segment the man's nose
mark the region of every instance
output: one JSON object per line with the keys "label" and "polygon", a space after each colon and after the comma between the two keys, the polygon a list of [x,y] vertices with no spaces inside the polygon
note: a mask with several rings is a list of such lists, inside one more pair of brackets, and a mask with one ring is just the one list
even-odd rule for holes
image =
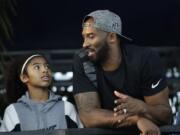
{"label": "man's nose", "polygon": [[86,40],[84,40],[83,44],[83,48],[88,48],[90,45],[90,43]]}

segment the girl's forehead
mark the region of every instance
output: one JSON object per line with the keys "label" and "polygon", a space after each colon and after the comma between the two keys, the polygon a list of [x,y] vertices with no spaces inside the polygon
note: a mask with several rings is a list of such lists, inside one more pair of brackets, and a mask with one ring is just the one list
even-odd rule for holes
{"label": "girl's forehead", "polygon": [[30,60],[31,65],[33,63],[47,63],[47,61],[44,57],[40,56],[36,57],[35,57]]}

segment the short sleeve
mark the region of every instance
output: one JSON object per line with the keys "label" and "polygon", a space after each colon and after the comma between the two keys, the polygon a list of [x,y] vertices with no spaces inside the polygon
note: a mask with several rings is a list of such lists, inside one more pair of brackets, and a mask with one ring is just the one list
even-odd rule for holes
{"label": "short sleeve", "polygon": [[73,67],[73,94],[75,94],[85,92],[96,91],[96,89],[92,82],[89,79],[86,75],[84,71],[83,63],[81,59],[78,55],[79,54],[75,54],[74,56]]}
{"label": "short sleeve", "polygon": [[166,79],[163,65],[158,54],[157,53],[150,50],[151,51],[144,52],[144,54],[142,58],[142,62],[141,77],[141,87],[143,91],[143,95],[146,96],[150,96],[159,92],[165,88],[166,86],[167,88],[167,83]]}

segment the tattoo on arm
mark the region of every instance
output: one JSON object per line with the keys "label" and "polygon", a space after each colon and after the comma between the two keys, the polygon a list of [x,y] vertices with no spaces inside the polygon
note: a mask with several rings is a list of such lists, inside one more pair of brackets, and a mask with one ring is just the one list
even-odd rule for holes
{"label": "tattoo on arm", "polygon": [[84,93],[80,93],[76,95],[75,94],[75,99],[77,106],[77,107],[79,111],[88,112],[95,108],[100,108],[100,103],[99,99],[98,94],[97,92],[86,92]]}
{"label": "tattoo on arm", "polygon": [[76,95],[75,94],[75,99],[76,103],[80,116],[81,119],[86,127],[113,127],[117,122],[117,120],[118,116],[115,120],[113,113],[114,112],[106,109],[102,109],[101,106],[98,94],[97,92],[86,92],[84,93],[80,93]]}

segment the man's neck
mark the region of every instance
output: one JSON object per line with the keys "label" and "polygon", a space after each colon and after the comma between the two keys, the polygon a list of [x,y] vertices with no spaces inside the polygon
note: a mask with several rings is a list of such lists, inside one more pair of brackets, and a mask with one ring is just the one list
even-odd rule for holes
{"label": "man's neck", "polygon": [[122,57],[120,45],[115,45],[111,47],[108,54],[108,58],[102,65],[103,70],[106,71],[113,71],[117,69],[121,63],[122,59]]}

